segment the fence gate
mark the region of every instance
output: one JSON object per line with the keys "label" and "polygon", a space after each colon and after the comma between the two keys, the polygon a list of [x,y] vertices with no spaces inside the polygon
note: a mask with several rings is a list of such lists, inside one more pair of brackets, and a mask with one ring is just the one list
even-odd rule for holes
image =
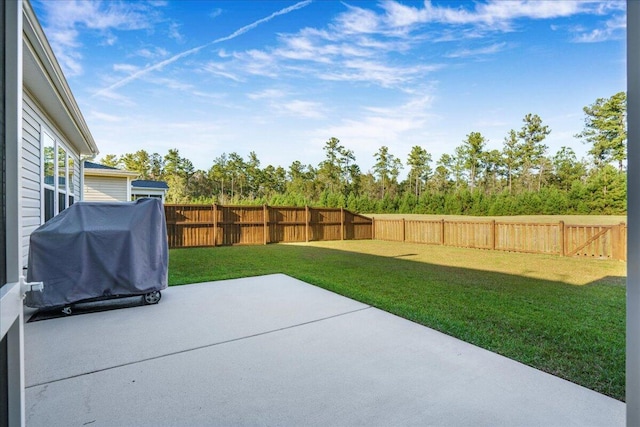
{"label": "fence gate", "polygon": [[565,226],[564,235],[564,256],[579,256],[601,258],[608,258],[626,260],[626,241],[623,237],[626,233],[626,224],[608,226],[589,226],[569,225]]}

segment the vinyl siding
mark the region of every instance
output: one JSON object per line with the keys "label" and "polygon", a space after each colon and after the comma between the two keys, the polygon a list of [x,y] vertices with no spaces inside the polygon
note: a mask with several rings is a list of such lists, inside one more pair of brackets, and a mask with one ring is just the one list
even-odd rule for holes
{"label": "vinyl siding", "polygon": [[100,201],[104,202],[123,201],[129,201],[127,197],[129,181],[126,177],[87,176],[85,171],[84,184],[84,201]]}
{"label": "vinyl siding", "polygon": [[22,173],[22,192],[21,196],[22,208],[22,246],[23,266],[27,266],[29,239],[31,232],[41,225],[42,220],[41,209],[41,145],[40,140],[42,119],[38,109],[28,95],[24,92],[23,114]]}
{"label": "vinyl siding", "polygon": [[42,166],[41,133],[44,128],[53,137],[64,145],[74,162],[74,195],[76,201],[80,200],[79,175],[79,166],[80,162],[79,155],[73,151],[68,143],[63,139],[32,97],[25,91],[23,95],[23,128],[21,182],[22,188],[21,200],[22,204],[22,246],[23,266],[27,265],[29,242],[29,238],[32,232],[43,223],[42,206]]}

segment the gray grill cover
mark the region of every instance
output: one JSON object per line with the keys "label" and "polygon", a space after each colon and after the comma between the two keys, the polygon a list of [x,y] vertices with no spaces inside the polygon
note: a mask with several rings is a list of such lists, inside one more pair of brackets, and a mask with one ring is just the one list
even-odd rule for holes
{"label": "gray grill cover", "polygon": [[166,225],[163,206],[159,199],[141,199],[135,202],[115,202],[111,203],[81,202],[74,204],[31,233],[28,263],[28,281],[44,281],[44,292],[27,292],[26,303],[29,307],[44,308],[66,305],[89,299],[137,295],[167,288],[168,256]]}

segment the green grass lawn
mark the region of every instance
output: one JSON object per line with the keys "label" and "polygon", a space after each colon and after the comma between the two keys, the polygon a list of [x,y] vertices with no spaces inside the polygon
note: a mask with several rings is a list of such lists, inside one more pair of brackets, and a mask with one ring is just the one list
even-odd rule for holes
{"label": "green grass lawn", "polygon": [[625,262],[522,254],[378,241],[343,241],[291,245],[243,246],[174,250],[170,252],[169,285],[175,285],[275,273],[282,273],[374,306],[621,400],[625,397]]}

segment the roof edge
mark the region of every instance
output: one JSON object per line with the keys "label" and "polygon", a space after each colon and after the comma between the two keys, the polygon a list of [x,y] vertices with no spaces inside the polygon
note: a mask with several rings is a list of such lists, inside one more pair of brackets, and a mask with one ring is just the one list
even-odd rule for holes
{"label": "roof edge", "polygon": [[[59,64],[29,0],[23,0],[23,33],[24,41],[28,43],[29,51],[22,54],[35,55],[34,59],[42,74],[49,82],[54,97],[67,114],[72,123],[72,128],[61,129],[71,141],[76,145],[81,154],[97,155],[99,150],[95,141],[82,114]],[[75,135],[69,135],[69,130],[72,130]]]}

